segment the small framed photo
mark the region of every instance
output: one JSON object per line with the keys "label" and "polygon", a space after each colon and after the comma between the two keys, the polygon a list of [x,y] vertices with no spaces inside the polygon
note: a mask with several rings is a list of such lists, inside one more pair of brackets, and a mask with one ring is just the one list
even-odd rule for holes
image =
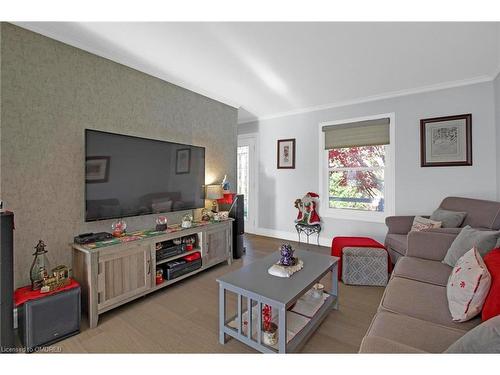
{"label": "small framed photo", "polygon": [[296,150],[295,143],[295,139],[283,139],[277,141],[277,169],[295,169],[295,156]]}
{"label": "small framed photo", "polygon": [[86,183],[104,183],[108,182],[109,174],[110,156],[93,156],[86,158],[86,173],[85,175]]}
{"label": "small framed photo", "polygon": [[423,119],[420,121],[421,151],[421,167],[427,167],[454,166],[472,166],[472,114],[465,114],[452,116]]}
{"label": "small framed photo", "polygon": [[190,171],[191,149],[187,148],[183,149],[178,149],[176,152],[176,174],[186,174],[190,173]]}

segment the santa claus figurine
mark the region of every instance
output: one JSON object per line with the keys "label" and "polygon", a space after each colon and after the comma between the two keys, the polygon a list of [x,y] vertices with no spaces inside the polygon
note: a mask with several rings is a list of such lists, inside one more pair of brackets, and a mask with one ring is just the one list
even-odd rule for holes
{"label": "santa claus figurine", "polygon": [[316,210],[317,201],[316,200],[320,196],[313,192],[309,192],[301,199],[296,199],[295,203],[295,207],[299,210],[297,218],[295,221],[298,224],[309,225],[313,225],[320,224],[321,220]]}

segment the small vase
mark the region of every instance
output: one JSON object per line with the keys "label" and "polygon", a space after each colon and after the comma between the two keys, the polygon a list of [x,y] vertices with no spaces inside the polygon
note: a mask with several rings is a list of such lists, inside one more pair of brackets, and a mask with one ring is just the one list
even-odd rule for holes
{"label": "small vase", "polygon": [[262,339],[263,343],[269,346],[272,346],[277,344],[278,340],[278,326],[274,323],[271,322],[268,330],[263,330],[262,333]]}

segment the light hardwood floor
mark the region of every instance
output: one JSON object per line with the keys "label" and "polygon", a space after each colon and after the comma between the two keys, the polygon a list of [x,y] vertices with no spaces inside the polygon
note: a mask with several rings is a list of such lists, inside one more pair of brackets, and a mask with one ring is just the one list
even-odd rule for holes
{"label": "light hardwood floor", "polygon": [[[255,353],[254,350],[235,340],[230,340],[224,345],[218,344],[218,288],[216,277],[236,269],[278,249],[283,240],[246,234],[245,238],[246,254],[242,259],[236,261],[230,266],[223,264],[111,311],[101,316],[97,328],[88,330],[85,317],[82,322],[82,333],[55,344],[67,353]],[[341,283],[339,287],[339,310],[331,312],[319,328],[303,348],[301,352],[314,353],[350,353],[357,352],[362,339],[379,304],[384,288],[376,287],[346,286]],[[302,245],[292,242],[292,246],[328,254],[331,249],[314,245]],[[328,286],[328,276],[323,282]]]}

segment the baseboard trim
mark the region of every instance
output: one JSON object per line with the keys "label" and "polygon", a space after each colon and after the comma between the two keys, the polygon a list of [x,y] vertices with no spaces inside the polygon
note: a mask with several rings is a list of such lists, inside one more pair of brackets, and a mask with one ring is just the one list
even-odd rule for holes
{"label": "baseboard trim", "polygon": [[[265,228],[256,228],[252,234],[258,235],[280,239],[291,241],[298,241],[298,236],[296,232],[276,230]],[[322,246],[331,247],[331,238],[320,237],[319,240],[320,245]],[[310,244],[317,244],[315,235],[311,235],[310,240]],[[306,239],[305,235],[301,235],[301,242],[306,243]]]}

